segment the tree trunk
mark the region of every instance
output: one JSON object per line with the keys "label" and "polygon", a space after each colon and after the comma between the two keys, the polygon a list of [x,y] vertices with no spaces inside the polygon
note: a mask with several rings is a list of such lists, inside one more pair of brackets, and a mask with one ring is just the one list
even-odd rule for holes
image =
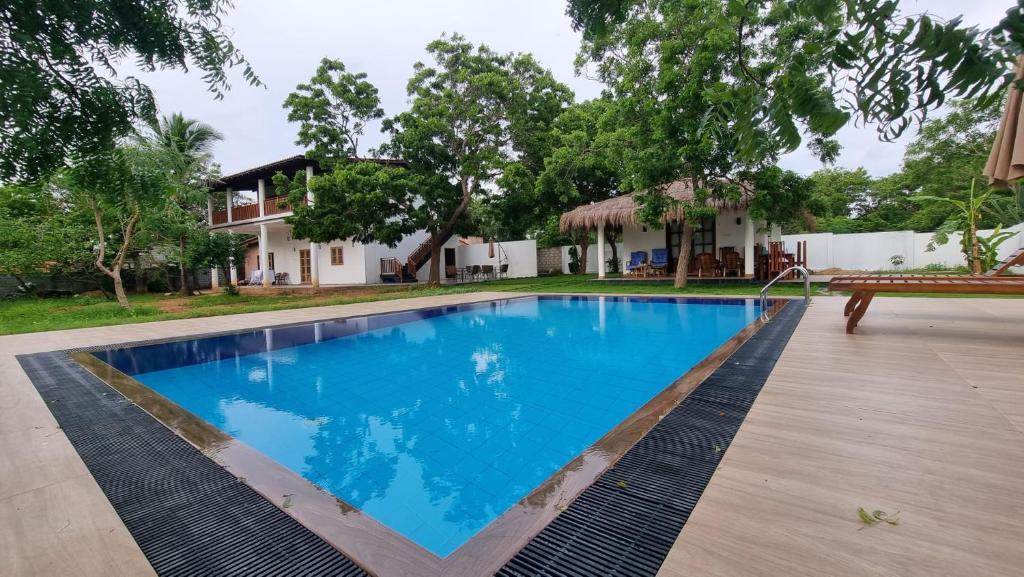
{"label": "tree trunk", "polygon": [[676,267],[676,271],[674,283],[674,288],[685,288],[687,284],[688,268],[690,257],[692,238],[692,228],[689,223],[685,218],[682,223],[683,228],[681,241],[680,252]]}
{"label": "tree trunk", "polygon": [[973,275],[978,275],[982,272],[981,270],[980,253],[979,244],[977,236],[977,228],[975,222],[972,220],[970,228],[971,254],[971,267]]}
{"label": "tree trunk", "polygon": [[584,275],[587,274],[588,256],[588,249],[590,244],[589,239],[589,229],[581,232],[578,238],[579,252],[579,265],[578,274]]}
{"label": "tree trunk", "polygon": [[179,263],[180,285],[180,293],[185,296],[191,295],[191,288],[186,270],[184,254],[185,248],[185,237],[181,236],[179,239]]}
{"label": "tree trunk", "polygon": [[440,239],[448,239],[453,233],[456,226],[470,204],[472,193],[472,187],[468,178],[462,177],[460,184],[463,196],[461,201],[450,216],[448,220],[440,230],[431,233],[431,261],[427,286],[435,287],[440,286],[440,262],[441,246]]}
{"label": "tree trunk", "polygon": [[440,235],[436,233],[431,233],[431,250],[430,265],[428,279],[428,286],[435,287],[440,286],[440,272],[441,250]]}
{"label": "tree trunk", "polygon": [[611,249],[612,261],[614,263],[613,267],[610,267],[610,272],[620,272],[619,269],[620,263],[617,251],[617,246],[618,234],[613,227],[608,226],[605,230],[605,238]]}
{"label": "tree trunk", "polygon": [[816,233],[817,220],[815,216],[812,212],[805,208],[802,211],[802,216],[808,233],[812,234]]}
{"label": "tree trunk", "polygon": [[117,301],[120,306],[127,309],[131,307],[130,306],[126,295],[121,276],[121,268],[118,266],[111,269],[110,277],[112,277]]}
{"label": "tree trunk", "polygon": [[111,266],[107,267],[104,262],[106,253],[106,238],[102,218],[102,211],[94,199],[90,201],[93,210],[98,240],[98,252],[95,262],[96,266],[99,270],[113,279],[116,298],[120,306],[126,309],[130,308],[121,277],[121,270],[137,224],[141,214],[136,211],[132,213],[123,229],[122,245],[116,254]]}

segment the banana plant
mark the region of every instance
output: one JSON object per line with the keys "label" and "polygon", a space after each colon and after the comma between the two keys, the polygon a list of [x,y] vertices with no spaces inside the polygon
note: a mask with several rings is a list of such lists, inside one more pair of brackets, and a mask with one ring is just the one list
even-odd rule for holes
{"label": "banana plant", "polygon": [[957,209],[958,213],[953,215],[936,230],[927,246],[927,251],[933,251],[936,245],[943,245],[947,243],[952,232],[961,232],[961,249],[973,274],[980,274],[982,269],[981,245],[977,233],[978,223],[982,218],[982,210],[988,206],[994,190],[991,189],[980,195],[975,195],[976,179],[972,179],[969,197],[966,201],[951,198],[925,195],[916,195],[910,199],[919,202],[928,202],[932,201],[950,204]]}

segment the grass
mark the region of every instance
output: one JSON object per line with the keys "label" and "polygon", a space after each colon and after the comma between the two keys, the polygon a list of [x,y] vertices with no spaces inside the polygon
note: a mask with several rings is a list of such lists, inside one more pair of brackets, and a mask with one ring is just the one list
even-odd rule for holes
{"label": "grass", "polygon": [[[357,287],[341,293],[313,295],[286,294],[261,296],[212,294],[192,297],[166,296],[159,294],[129,295],[132,310],[122,309],[115,303],[96,296],[82,296],[54,299],[20,299],[0,301],[0,334],[12,334],[146,322],[310,307],[482,291],[514,292],[704,295],[754,296],[760,292],[760,285],[743,283],[717,284],[692,284],[684,290],[675,289],[670,282],[605,283],[591,282],[595,275],[565,275],[559,276],[504,280],[431,288],[418,285],[387,287]],[[772,296],[802,296],[803,290],[801,283],[779,283],[771,289]],[[828,294],[826,284],[814,284],[811,294]],[[937,296],[910,293],[897,296]],[[963,295],[982,297],[989,295]]]}

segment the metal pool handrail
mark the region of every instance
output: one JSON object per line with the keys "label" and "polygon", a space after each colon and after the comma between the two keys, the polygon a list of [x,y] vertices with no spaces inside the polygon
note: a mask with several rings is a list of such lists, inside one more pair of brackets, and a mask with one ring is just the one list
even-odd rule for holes
{"label": "metal pool handrail", "polygon": [[766,322],[770,319],[767,315],[768,293],[769,288],[792,271],[798,271],[803,277],[805,305],[809,305],[811,301],[809,273],[806,268],[799,266],[791,266],[770,281],[761,289],[760,293],[761,319]]}

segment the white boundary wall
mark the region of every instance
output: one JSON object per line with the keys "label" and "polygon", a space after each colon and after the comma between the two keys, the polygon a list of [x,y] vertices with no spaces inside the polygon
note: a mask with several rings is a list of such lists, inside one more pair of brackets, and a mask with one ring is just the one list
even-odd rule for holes
{"label": "white boundary wall", "polygon": [[511,278],[536,277],[538,273],[537,268],[537,249],[535,240],[520,240],[522,241],[495,242],[494,247],[495,256],[492,258],[488,257],[489,243],[465,245],[457,245],[456,250],[456,264],[461,267],[475,265],[494,265],[496,272],[499,267],[499,257],[510,265],[506,277]]}
{"label": "white boundary wall", "polygon": [[[807,241],[808,265],[813,271],[834,268],[846,270],[891,270],[895,268],[889,259],[896,254],[904,257],[902,269],[921,268],[931,264],[941,264],[950,266],[965,265],[966,261],[960,251],[960,234],[951,235],[946,245],[936,246],[936,250],[929,253],[926,249],[933,233],[916,233],[912,231],[841,234],[828,233],[783,235],[782,239],[790,252],[795,251],[797,241]],[[1004,229],[1017,235],[1003,242],[999,249],[999,259],[1004,258],[1019,248],[1024,247],[1024,222]],[[979,236],[991,235],[992,230],[980,230]]]}

